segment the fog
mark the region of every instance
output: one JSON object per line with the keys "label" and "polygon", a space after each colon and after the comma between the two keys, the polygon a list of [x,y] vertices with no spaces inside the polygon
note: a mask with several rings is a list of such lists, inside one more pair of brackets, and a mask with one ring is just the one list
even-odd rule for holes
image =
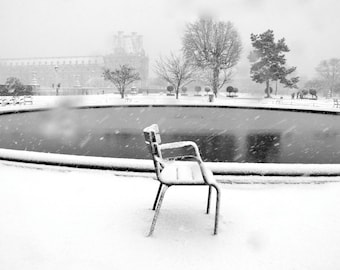
{"label": "fog", "polygon": [[115,32],[120,31],[130,32],[135,31],[144,36],[144,47],[147,54],[150,58],[150,75],[154,76],[152,69],[154,59],[160,55],[164,55],[181,48],[181,40],[186,23],[194,21],[203,13],[210,13],[219,19],[232,21],[240,32],[244,48],[241,61],[238,65],[239,73],[249,75],[249,63],[247,58],[250,48],[250,34],[263,32],[268,29],[273,29],[277,38],[285,37],[291,52],[287,54],[288,65],[297,67],[297,75],[310,77],[314,75],[316,66],[321,60],[339,56],[340,40],[337,29],[340,24],[338,13],[340,2],[333,0],[288,0],[284,1],[272,0],[170,0],[149,0],[145,1],[129,0],[120,1],[106,0],[91,1],[87,0],[0,0],[0,31],[1,35],[0,52],[0,58],[99,55],[110,53],[112,49],[112,37]]}

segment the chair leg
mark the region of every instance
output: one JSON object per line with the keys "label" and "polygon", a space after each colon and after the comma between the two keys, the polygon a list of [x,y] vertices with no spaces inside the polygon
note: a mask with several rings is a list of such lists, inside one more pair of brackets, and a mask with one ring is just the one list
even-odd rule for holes
{"label": "chair leg", "polygon": [[211,190],[212,188],[209,184],[208,198],[207,203],[207,207],[206,214],[209,214],[210,208],[211,194]]}
{"label": "chair leg", "polygon": [[150,231],[148,235],[149,237],[152,236],[156,223],[160,210],[161,206],[165,193],[167,190],[169,186],[165,185],[164,184],[164,188],[163,188],[161,193],[160,196],[156,209],[153,220],[151,226]]}
{"label": "chair leg", "polygon": [[218,231],[219,216],[220,202],[220,193],[221,195],[219,187],[214,185],[214,187],[216,190],[216,203],[215,218],[214,235],[216,235]]}
{"label": "chair leg", "polygon": [[164,184],[160,183],[157,193],[153,206],[152,210],[155,210],[156,209],[157,203],[159,199],[159,197],[162,187],[162,185]]}

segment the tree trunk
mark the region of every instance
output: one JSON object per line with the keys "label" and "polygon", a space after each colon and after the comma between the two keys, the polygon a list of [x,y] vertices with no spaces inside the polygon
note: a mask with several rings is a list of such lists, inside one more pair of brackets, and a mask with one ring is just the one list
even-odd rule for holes
{"label": "tree trunk", "polygon": [[278,83],[276,79],[276,87],[275,92],[275,96],[277,96],[278,87]]}
{"label": "tree trunk", "polygon": [[179,87],[176,87],[176,91],[175,89],[176,93],[176,99],[178,99],[179,93]]}
{"label": "tree trunk", "polygon": [[270,92],[269,80],[266,80],[266,88],[265,92],[267,96],[266,97],[266,98],[270,98],[271,97]]}
{"label": "tree trunk", "polygon": [[333,96],[333,81],[332,81],[330,89],[330,98],[334,97]]}
{"label": "tree trunk", "polygon": [[217,96],[219,81],[219,75],[220,71],[219,68],[214,68],[213,71],[213,82],[212,84],[213,92],[215,96],[216,98]]}
{"label": "tree trunk", "polygon": [[121,98],[124,99],[124,95],[125,89],[123,88],[120,90]]}

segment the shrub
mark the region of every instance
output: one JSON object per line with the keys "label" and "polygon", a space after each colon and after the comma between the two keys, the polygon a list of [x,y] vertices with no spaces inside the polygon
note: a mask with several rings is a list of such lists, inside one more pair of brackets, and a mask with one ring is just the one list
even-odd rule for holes
{"label": "shrub", "polygon": [[312,97],[318,98],[317,97],[317,90],[315,89],[309,89],[309,94],[313,96]]}
{"label": "shrub", "polygon": [[188,88],[184,86],[181,88],[182,94],[183,95],[187,95]]}
{"label": "shrub", "polygon": [[200,95],[198,94],[200,93],[202,89],[201,86],[195,86],[195,89],[196,95]]}
{"label": "shrub", "polygon": [[229,86],[226,88],[226,91],[228,94],[229,97],[231,94],[234,90],[235,89],[231,86]]}
{"label": "shrub", "polygon": [[169,93],[170,91],[170,94],[173,90],[174,92],[174,87],[172,85],[168,85],[170,86],[166,86],[168,87],[166,88]]}
{"label": "shrub", "polygon": [[167,96],[172,96],[176,94],[171,93],[174,91],[174,87],[172,85],[168,85],[170,86],[167,86],[166,90],[167,88]]}
{"label": "shrub", "polygon": [[308,90],[303,89],[302,91],[301,91],[303,96],[307,95],[308,94]]}

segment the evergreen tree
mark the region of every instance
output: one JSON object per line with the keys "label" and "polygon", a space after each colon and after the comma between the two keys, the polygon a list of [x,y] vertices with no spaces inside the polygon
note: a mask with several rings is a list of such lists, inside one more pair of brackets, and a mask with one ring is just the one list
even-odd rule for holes
{"label": "evergreen tree", "polygon": [[274,38],[274,34],[272,30],[268,30],[260,35],[251,34],[251,39],[252,45],[254,49],[250,54],[248,58],[252,64],[250,72],[252,80],[258,83],[266,83],[265,93],[270,97],[270,81],[278,81],[286,87],[292,88],[296,88],[296,85],[299,80],[299,77],[293,77],[289,79],[288,76],[296,70],[296,67],[291,67],[289,68],[285,67],[286,61],[284,53],[289,52],[289,49],[285,42],[285,39],[283,38],[275,42]]}

